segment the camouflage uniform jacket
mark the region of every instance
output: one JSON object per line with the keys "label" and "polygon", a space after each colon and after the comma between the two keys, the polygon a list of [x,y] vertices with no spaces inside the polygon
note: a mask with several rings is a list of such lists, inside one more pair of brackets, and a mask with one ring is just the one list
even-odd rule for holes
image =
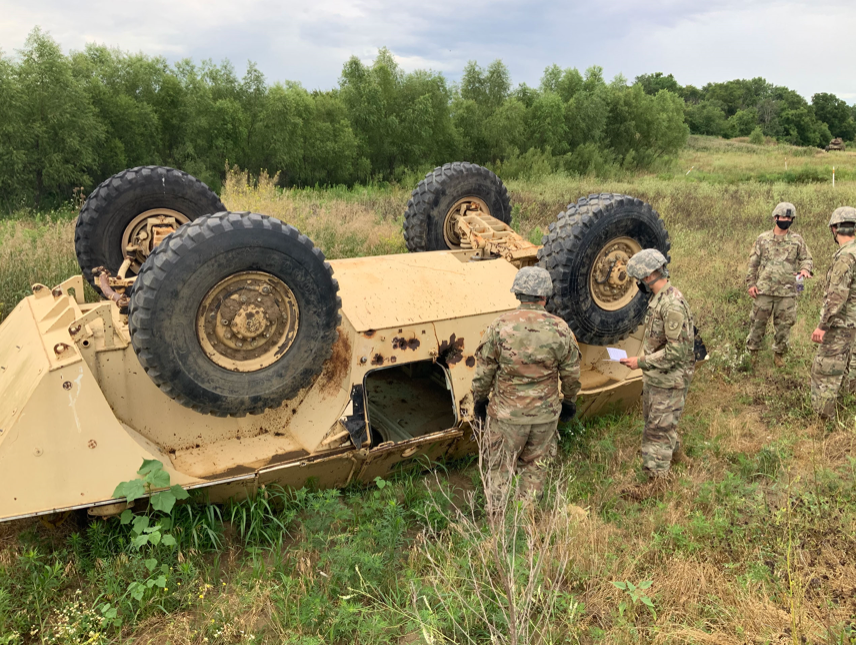
{"label": "camouflage uniform jacket", "polygon": [[656,387],[672,389],[688,387],[694,371],[695,361],[693,352],[694,340],[694,324],[690,310],[681,292],[667,281],[665,286],[650,300],[646,316],[642,352],[638,365],[643,371],[644,383]]}
{"label": "camouflage uniform jacket", "polygon": [[827,273],[825,298],[821,312],[818,327],[824,331],[834,327],[856,328],[856,284],[854,284],[854,266],[856,266],[856,241],[852,241],[839,249],[835,254],[831,265]]}
{"label": "camouflage uniform jacket", "polygon": [[532,303],[522,303],[516,310],[501,315],[488,327],[476,352],[478,363],[473,383],[473,400],[485,400],[492,391],[488,412],[492,418],[514,424],[534,424],[551,422],[557,418],[561,409],[561,399],[559,395],[559,377],[563,399],[574,401],[580,388],[580,354],[575,337],[564,320],[546,312],[542,306]]}
{"label": "camouflage uniform jacket", "polygon": [[795,296],[795,274],[803,270],[811,273],[813,264],[811,255],[805,242],[801,236],[788,230],[784,235],[775,235],[773,231],[765,231],[755,241],[749,260],[746,282],[748,288],[757,287],[759,294],[773,296]]}

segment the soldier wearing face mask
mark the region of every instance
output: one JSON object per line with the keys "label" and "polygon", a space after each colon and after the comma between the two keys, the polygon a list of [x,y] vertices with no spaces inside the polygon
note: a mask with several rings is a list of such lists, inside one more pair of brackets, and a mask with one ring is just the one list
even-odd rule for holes
{"label": "soldier wearing face mask", "polygon": [[761,346],[765,335],[768,321],[772,317],[774,331],[773,349],[775,366],[782,368],[784,364],[783,357],[787,353],[790,331],[796,320],[796,277],[807,278],[812,275],[812,257],[803,238],[789,229],[795,218],[795,206],[790,203],[784,202],[778,204],[773,211],[774,228],[761,234],[755,241],[749,260],[749,268],[746,280],[749,294],[754,300],[750,323],[750,331],[746,341],[746,348],[754,358]]}
{"label": "soldier wearing face mask", "polygon": [[834,417],[837,398],[842,385],[847,378],[847,372],[856,333],[856,264],[856,210],[852,207],[840,207],[834,211],[829,222],[830,229],[838,247],[827,275],[824,301],[818,325],[810,339],[819,345],[811,371],[811,399],[814,410],[823,418]]}

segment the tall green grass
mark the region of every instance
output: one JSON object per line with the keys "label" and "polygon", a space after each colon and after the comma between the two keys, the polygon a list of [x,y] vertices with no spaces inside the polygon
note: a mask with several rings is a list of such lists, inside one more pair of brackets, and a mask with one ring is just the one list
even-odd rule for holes
{"label": "tall green grass", "polygon": [[[825,223],[834,207],[856,203],[856,181],[807,184],[758,181],[758,173],[783,173],[785,156],[821,169],[825,166],[793,151],[711,141],[693,141],[670,177],[645,175],[610,181],[557,175],[507,182],[515,206],[514,225],[527,237],[538,237],[558,212],[581,195],[604,192],[632,194],[651,203],[664,218],[672,240],[672,280],[685,294],[713,357],[697,370],[680,429],[690,465],[676,467],[676,480],[666,492],[639,503],[623,498],[621,490],[637,481],[641,421],[638,409],[562,427],[560,459],[554,471],[557,488],[541,511],[515,526],[523,533],[561,518],[561,530],[547,548],[517,543],[515,558],[542,558],[557,602],[548,632],[555,643],[814,643],[850,645],[856,641],[856,561],[856,400],[846,395],[837,421],[821,424],[808,407],[808,375],[814,347],[809,340],[822,299],[822,279],[835,248]],[[0,643],[343,643],[492,642],[473,590],[496,581],[495,570],[469,567],[497,538],[483,518],[478,468],[457,464],[426,477],[420,468],[342,491],[266,489],[259,497],[223,507],[206,505],[202,497],[176,509],[177,551],[163,554],[172,567],[169,588],[132,613],[120,629],[103,621],[98,608],[119,598],[129,583],[146,574],[144,558],[130,546],[127,526],[72,516],[57,530],[32,521],[0,526]],[[403,251],[401,220],[410,189],[395,185],[354,189],[283,191],[236,176],[223,196],[227,206],[280,216],[311,236],[331,258]],[[751,306],[744,284],[747,255],[757,234],[771,226],[770,211],[782,199],[797,205],[796,231],[804,236],[815,258],[815,274],[801,299],[787,367],[776,370],[767,350],[752,370],[741,349]],[[55,283],[74,271],[71,223],[66,217],[33,222],[24,218],[0,223],[0,301],[14,304],[34,282]],[[694,164],[725,176],[748,172],[756,178],[738,182],[697,181],[684,174]],[[629,593],[627,582],[644,591],[653,611]],[[471,512],[466,531],[452,506]],[[501,626],[501,605],[491,604],[488,613]]]}

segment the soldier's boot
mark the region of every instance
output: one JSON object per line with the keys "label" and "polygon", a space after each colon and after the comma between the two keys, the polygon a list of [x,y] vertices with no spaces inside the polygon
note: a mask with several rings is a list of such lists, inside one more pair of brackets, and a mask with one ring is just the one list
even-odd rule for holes
{"label": "soldier's boot", "polygon": [[619,493],[620,496],[635,501],[642,501],[663,492],[668,489],[674,479],[674,477],[671,471],[665,471],[653,472],[646,469],[642,469],[648,479],[643,483],[638,483],[622,488]]}
{"label": "soldier's boot", "polygon": [[687,467],[691,466],[693,464],[693,460],[687,456],[683,449],[681,444],[679,442],[673,452],[671,463],[674,464],[681,464]]}
{"label": "soldier's boot", "polygon": [[784,357],[782,354],[778,353],[774,354],[774,365],[778,368],[782,368],[785,366]]}

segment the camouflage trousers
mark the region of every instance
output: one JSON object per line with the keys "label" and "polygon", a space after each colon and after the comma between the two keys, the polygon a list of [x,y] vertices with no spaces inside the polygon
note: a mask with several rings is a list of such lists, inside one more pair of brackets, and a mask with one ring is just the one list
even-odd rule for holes
{"label": "camouflage trousers", "polygon": [[834,417],[837,398],[843,383],[847,388],[847,377],[854,340],[856,336],[856,329],[833,327],[826,332],[822,344],[818,347],[811,371],[811,399],[814,410],[821,416],[825,418]]}
{"label": "camouflage trousers", "polygon": [[796,321],[796,298],[791,296],[778,297],[759,294],[754,300],[749,334],[746,340],[746,350],[751,351],[758,351],[761,347],[766,331],[768,320],[772,317],[774,332],[773,351],[777,354],[785,354],[788,349],[788,341],[791,329]]}
{"label": "camouflage trousers", "polygon": [[687,388],[662,388],[643,384],[643,415],[645,422],[641,450],[643,471],[651,477],[668,472],[674,451],[681,445],[677,430],[677,426],[685,404]]}
{"label": "camouflage trousers", "polygon": [[488,511],[493,512],[502,508],[507,499],[508,488],[514,475],[519,475],[518,497],[541,497],[550,464],[556,459],[558,440],[558,418],[548,423],[532,424],[512,424],[489,417],[487,426],[485,447],[486,453],[486,491],[488,499]]}

